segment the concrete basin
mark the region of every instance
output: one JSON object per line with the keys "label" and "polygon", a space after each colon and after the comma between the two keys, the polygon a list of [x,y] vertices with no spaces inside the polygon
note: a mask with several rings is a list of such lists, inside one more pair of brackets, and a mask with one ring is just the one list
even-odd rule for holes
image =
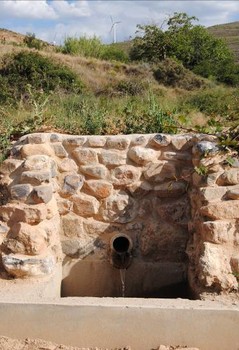
{"label": "concrete basin", "polygon": [[239,334],[238,330],[239,320],[239,310],[238,305],[232,303],[227,305],[217,302],[181,299],[157,299],[103,298],[86,298],[67,298],[29,301],[19,300],[13,302],[7,299],[1,300],[0,305],[1,320],[0,325],[0,335],[16,338],[40,338],[67,345],[82,347],[116,348],[129,345],[134,350],[145,350],[154,349],[161,344],[196,346],[202,350],[239,350]]}

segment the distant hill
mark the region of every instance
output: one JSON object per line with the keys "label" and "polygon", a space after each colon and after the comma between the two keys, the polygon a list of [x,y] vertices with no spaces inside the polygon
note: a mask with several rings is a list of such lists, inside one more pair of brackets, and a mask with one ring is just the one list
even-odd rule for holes
{"label": "distant hill", "polygon": [[[0,43],[3,44],[20,46],[24,44],[24,40],[26,36],[26,35],[21,34],[7,29],[1,28],[0,29]],[[40,42],[44,44],[44,46],[49,48],[53,46],[52,45],[42,40],[38,39]]]}
{"label": "distant hill", "polygon": [[26,36],[19,33],[17,33],[13,31],[1,28],[0,29],[0,41],[1,43],[12,44],[22,44],[24,40],[25,37]]}
{"label": "distant hill", "polygon": [[208,27],[209,32],[219,38],[225,39],[231,49],[234,53],[236,57],[237,62],[239,63],[239,21],[235,22]]}

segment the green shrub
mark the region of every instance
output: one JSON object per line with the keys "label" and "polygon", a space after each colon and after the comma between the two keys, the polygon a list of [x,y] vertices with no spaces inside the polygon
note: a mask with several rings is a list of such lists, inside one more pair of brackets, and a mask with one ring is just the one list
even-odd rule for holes
{"label": "green shrub", "polygon": [[217,87],[210,89],[206,89],[199,92],[188,97],[186,101],[190,106],[208,115],[215,115],[222,116],[227,119],[238,118],[239,112],[239,93],[238,89],[225,88],[221,87]]}
{"label": "green shrub", "polygon": [[159,102],[154,94],[149,94],[147,100],[141,101],[141,105],[138,99],[132,100],[131,98],[126,105],[123,111],[123,115],[125,126],[125,134],[138,133],[157,133],[155,132],[175,133],[177,130],[177,123],[173,112],[164,110],[160,107]]}
{"label": "green shrub", "polygon": [[91,38],[88,38],[85,36],[78,38],[67,37],[64,42],[63,46],[60,47],[60,51],[65,54],[76,55],[80,55],[86,57],[90,57],[105,60],[113,60],[123,62],[128,62],[129,59],[127,54],[123,50],[119,48],[114,44],[108,45],[103,44],[99,38],[95,36]]}
{"label": "green shrub", "polygon": [[66,92],[76,92],[78,93],[82,91],[83,85],[75,73],[71,71],[68,67],[54,63],[51,59],[43,56],[36,52],[30,52],[22,51],[22,52],[5,56],[2,63],[2,67],[0,70],[0,101],[6,102],[8,100],[14,101],[15,100],[19,100],[23,96],[28,94],[28,86],[31,85],[32,89],[47,93],[60,89]]}
{"label": "green shrub", "polygon": [[197,76],[193,73],[187,69],[181,64],[171,59],[166,59],[156,64],[156,68],[157,67],[154,71],[154,77],[159,83],[167,86],[176,87],[182,88],[187,90],[191,90],[199,88],[205,85],[203,79]]}
{"label": "green shrub", "polygon": [[100,57],[100,59],[106,60],[113,61],[113,60],[123,62],[125,63],[129,61],[129,56],[121,49],[114,44],[110,44],[112,45],[104,45],[104,49]]}
{"label": "green shrub", "polygon": [[42,50],[46,45],[44,42],[36,38],[34,33],[27,33],[23,41],[26,46],[30,48],[34,48],[38,50]]}
{"label": "green shrub", "polygon": [[85,36],[78,38],[67,37],[64,42],[63,46],[60,49],[62,53],[66,54],[77,55],[81,55],[85,57],[90,57],[99,58],[103,53],[104,49],[104,45],[102,44],[100,39],[95,36],[91,38],[88,38]]}
{"label": "green shrub", "polygon": [[133,96],[141,94],[145,89],[143,84],[141,81],[137,80],[122,80],[114,87],[114,91],[115,89],[117,93],[118,92],[124,95],[129,95]]}

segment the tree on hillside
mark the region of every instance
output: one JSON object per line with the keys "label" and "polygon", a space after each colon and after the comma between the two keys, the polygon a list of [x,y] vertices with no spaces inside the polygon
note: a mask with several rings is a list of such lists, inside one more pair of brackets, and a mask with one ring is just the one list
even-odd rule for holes
{"label": "tree on hillside", "polygon": [[219,81],[232,85],[238,83],[238,69],[234,62],[234,58],[233,54],[223,40],[216,38],[211,34],[203,26],[192,24],[198,19],[195,17],[190,17],[185,13],[174,13],[174,15],[168,19],[167,23],[168,27],[166,31],[162,31],[157,25],[151,25],[137,26],[141,31],[134,40],[133,46],[130,54],[131,60],[141,60],[149,62],[158,62],[168,57],[179,61],[187,68],[205,77],[214,77]]}
{"label": "tree on hillside", "polygon": [[130,52],[130,58],[133,60],[142,60],[151,62],[165,59],[167,54],[168,49],[167,44],[167,38],[163,30],[155,25],[137,25],[137,32],[138,36],[134,39],[134,43],[132,48]]}

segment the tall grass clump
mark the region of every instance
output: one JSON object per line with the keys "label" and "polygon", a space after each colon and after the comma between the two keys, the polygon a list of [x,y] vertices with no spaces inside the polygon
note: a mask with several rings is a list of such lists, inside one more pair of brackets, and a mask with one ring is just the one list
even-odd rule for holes
{"label": "tall grass clump", "polygon": [[63,45],[59,48],[60,52],[65,54],[76,55],[80,55],[88,58],[89,57],[103,60],[127,62],[129,60],[127,54],[117,46],[113,44],[109,45],[103,44],[101,40],[97,36],[89,37],[83,36],[79,38],[69,37],[68,36],[65,40]]}
{"label": "tall grass clump", "polygon": [[77,55],[81,55],[85,57],[90,57],[99,58],[102,54],[103,49],[103,45],[98,37],[94,36],[91,38],[85,37],[87,36],[83,36],[79,38],[67,37],[64,42],[64,43],[60,49],[61,52],[65,54]]}

